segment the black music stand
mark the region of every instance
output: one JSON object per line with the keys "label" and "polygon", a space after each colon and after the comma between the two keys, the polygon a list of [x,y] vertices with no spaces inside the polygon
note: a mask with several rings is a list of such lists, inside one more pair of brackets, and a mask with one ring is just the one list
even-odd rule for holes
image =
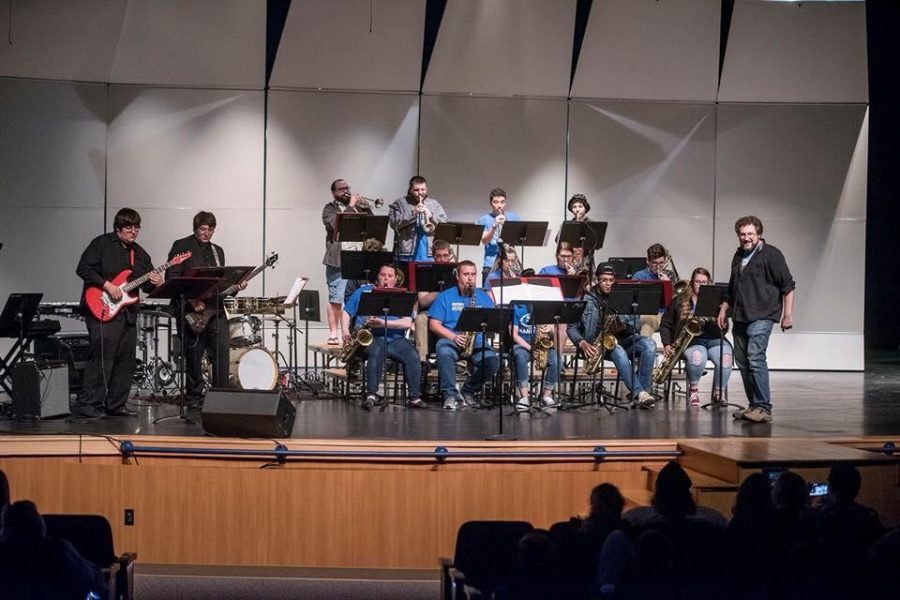
{"label": "black music stand", "polygon": [[368,239],[374,238],[385,244],[389,220],[388,216],[363,213],[337,213],[334,231],[334,242],[363,242]]}
{"label": "black music stand", "polygon": [[[484,361],[487,348],[487,333],[501,333],[507,331],[512,318],[512,310],[508,308],[495,308],[465,307],[461,313],[455,331],[481,333],[481,343],[479,347],[481,354],[481,360]],[[498,433],[484,438],[490,441],[497,441],[516,440],[514,436],[503,433],[503,402],[502,379],[501,374],[501,383],[498,387],[497,394],[498,420]],[[487,407],[485,393],[485,381],[483,378],[481,394],[483,406]],[[497,372],[502,373],[502,360]]]}
{"label": "black music stand", "polygon": [[[563,353],[556,343],[559,338],[559,326],[579,322],[586,305],[585,301],[570,302],[564,301],[531,301],[523,302],[515,301],[511,304],[526,304],[531,306],[531,320],[535,330],[535,340],[537,336],[537,326],[550,324],[554,325],[554,343],[557,348],[557,363],[559,371],[560,397],[561,395],[562,359]],[[533,379],[534,373],[534,361],[530,363],[530,378]],[[539,396],[543,396],[544,384],[542,376]],[[533,406],[529,406],[530,413]]]}
{"label": "black music stand", "polygon": [[[148,294],[148,298],[173,299],[179,299],[181,307],[185,306],[185,302],[203,297],[212,289],[214,289],[220,280],[213,278],[175,277],[167,280],[160,286]],[[193,424],[197,423],[186,416],[185,398],[186,394],[185,385],[186,368],[185,363],[186,359],[185,326],[185,311],[181,309],[179,319],[179,329],[182,341],[180,360],[179,391],[180,400],[178,413],[170,416],[160,417],[153,421],[154,424],[170,419],[178,419]]]}
{"label": "black music stand", "polygon": [[369,283],[375,282],[379,268],[384,264],[393,264],[393,253],[384,251],[380,252],[356,251],[341,251],[341,278],[351,280],[363,280]]}
{"label": "black music stand", "polygon": [[567,221],[562,224],[560,232],[559,241],[564,241],[569,243],[576,248],[582,248],[584,257],[603,247],[608,226],[608,222],[586,221]]}
{"label": "black music stand", "polygon": [[[638,315],[649,314],[658,314],[662,299],[662,286],[651,286],[647,285],[630,287],[623,285],[618,285],[611,290],[609,297],[609,307],[616,313],[620,315],[627,315],[631,317],[632,327],[630,355],[632,388],[636,385],[637,371],[635,360],[636,340],[638,334],[639,324]],[[632,402],[636,401],[636,396],[632,393]]]}
{"label": "black music stand", "polygon": [[[379,411],[385,411],[388,405],[398,408],[398,404],[388,403],[387,367],[387,317],[411,317],[417,296],[414,292],[380,291],[376,288],[372,292],[362,294],[355,317],[379,316],[385,319],[383,330],[383,340],[385,340],[385,363],[382,373],[384,393]],[[404,383],[406,383],[406,374],[404,369]]]}
{"label": "black music stand", "polygon": [[[711,284],[700,287],[696,306],[694,312],[693,317],[716,319],[728,289],[728,284]],[[723,383],[724,355],[724,346],[726,329],[719,329],[719,341],[720,359],[717,367],[718,393],[719,402],[711,402],[701,405],[701,409],[734,407],[744,409],[742,405],[727,402]]]}
{"label": "black music stand", "polygon": [[484,232],[484,227],[479,224],[454,222],[437,223],[433,238],[436,240],[440,239],[456,245],[456,258],[459,259],[459,249],[460,245],[473,246],[479,246]]}
{"label": "black music stand", "polygon": [[8,298],[0,316],[0,337],[18,338],[17,340],[4,357],[0,359],[0,386],[12,397],[11,387],[7,383],[7,379],[11,378],[12,369],[25,352],[27,348],[26,333],[30,328],[38,309],[43,293],[11,293]]}
{"label": "black music stand", "polygon": [[613,267],[615,271],[616,279],[631,279],[636,272],[647,268],[647,261],[645,257],[612,257],[607,260]]}
{"label": "black music stand", "polygon": [[[319,389],[309,381],[309,325],[310,321],[321,321],[319,301],[319,294],[318,290],[309,290],[305,289],[300,292],[294,305],[295,317],[295,323],[299,315],[304,321],[305,351],[305,370],[303,379],[300,380],[298,388],[305,386],[312,392],[314,396],[318,395]],[[294,351],[296,354],[297,346],[295,343]]]}
{"label": "black music stand", "polygon": [[451,288],[457,285],[457,280],[455,272],[457,267],[457,263],[429,263],[419,262],[415,264],[415,292],[441,292]]}
{"label": "black music stand", "polygon": [[501,230],[498,242],[502,251],[502,244],[507,243],[512,245],[521,247],[521,262],[525,265],[525,247],[530,246],[544,246],[546,241],[548,226],[548,222],[544,221],[539,222],[535,221],[505,221]]}

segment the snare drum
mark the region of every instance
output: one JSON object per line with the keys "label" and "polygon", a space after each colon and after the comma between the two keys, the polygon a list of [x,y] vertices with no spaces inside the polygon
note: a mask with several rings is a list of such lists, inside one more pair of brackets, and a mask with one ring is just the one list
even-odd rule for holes
{"label": "snare drum", "polygon": [[229,380],[241,388],[247,390],[271,390],[275,388],[278,376],[277,364],[272,354],[264,348],[260,347],[236,349],[230,349]]}
{"label": "snare drum", "polygon": [[233,348],[244,348],[256,345],[261,342],[261,321],[259,317],[248,315],[242,315],[242,316],[230,318],[228,322],[229,328],[229,346]]}

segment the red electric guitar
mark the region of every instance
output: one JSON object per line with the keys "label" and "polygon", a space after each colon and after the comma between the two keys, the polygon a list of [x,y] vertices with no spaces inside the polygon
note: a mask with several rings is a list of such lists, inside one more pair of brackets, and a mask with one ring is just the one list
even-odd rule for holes
{"label": "red electric guitar", "polygon": [[132,272],[131,268],[124,270],[111,280],[112,284],[120,288],[122,292],[122,297],[117,303],[101,287],[88,287],[85,291],[85,303],[95,318],[103,322],[107,322],[115,318],[119,311],[123,308],[139,301],[139,293],[132,295],[130,292],[147,282],[151,273],[161,273],[172,266],[180,264],[191,257],[191,252],[189,251],[177,255],[167,262],[135,280],[128,282],[127,279]]}

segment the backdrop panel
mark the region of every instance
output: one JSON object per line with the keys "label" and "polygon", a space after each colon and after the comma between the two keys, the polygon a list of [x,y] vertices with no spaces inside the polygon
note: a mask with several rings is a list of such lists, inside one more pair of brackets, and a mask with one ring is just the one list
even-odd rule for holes
{"label": "backdrop panel", "polygon": [[[489,193],[495,187],[504,188],[508,195],[508,209],[519,214],[522,219],[550,222],[550,242],[543,248],[526,250],[527,266],[537,267],[555,262],[553,238],[562,219],[565,201],[565,136],[566,102],[561,100],[512,99],[446,96],[422,96],[420,173],[429,181],[429,194],[439,199],[452,221],[473,222],[490,210]],[[475,260],[480,266],[483,258],[483,247],[464,249],[460,257]]]}
{"label": "backdrop panel", "polygon": [[154,0],[129,0],[117,44],[110,80],[115,83],[163,84],[193,86],[246,87],[262,88],[265,79],[266,1],[262,0],[194,0],[187,2],[161,2]]}
{"label": "backdrop panel", "polygon": [[391,0],[369,3],[356,0],[306,0],[292,3],[283,32],[270,82],[273,87],[289,87],[362,90],[418,91],[421,77],[424,21],[426,3],[421,0]]}
{"label": "backdrop panel", "polygon": [[497,95],[567,96],[572,55],[576,0],[548,2],[540,0],[493,0],[489,2],[474,0],[448,0],[423,89],[427,92],[467,93]]}
{"label": "backdrop panel", "polygon": [[572,88],[572,97],[696,101],[714,101],[717,91],[721,4],[719,0],[685,0],[662,2],[655,0],[594,0]]}
{"label": "backdrop panel", "polygon": [[[866,107],[853,105],[781,106],[721,105],[718,110],[719,134],[717,149],[716,279],[726,280],[731,258],[737,243],[733,228],[735,219],[750,212],[763,221],[765,238],[784,252],[798,286],[795,301],[795,330],[786,337],[831,333],[863,335],[867,137]],[[845,353],[843,346],[807,345],[816,350],[805,357],[804,368],[862,368],[862,354]]]}
{"label": "backdrop panel", "polygon": [[572,102],[570,117],[570,134],[568,194],[584,193],[591,204],[590,218],[609,222],[608,239],[603,256],[644,256],[648,246],[655,242],[663,243],[672,254],[682,276],[687,276],[695,265],[711,266],[715,165],[715,112],[712,106],[702,105],[616,102]]}
{"label": "backdrop panel", "polygon": [[[408,178],[415,174],[418,119],[418,98],[409,94],[374,94],[274,91],[269,96],[269,128],[268,132],[266,238],[267,246],[278,249],[282,258],[279,269],[269,274],[276,290],[286,289],[294,278],[301,275],[311,278],[310,286],[325,292],[325,280],[323,264],[325,230],[321,220],[322,207],[331,200],[330,183],[337,178],[346,178],[354,192],[373,198],[383,197],[386,205],[374,212],[387,215],[387,203],[405,194]],[[390,246],[392,239],[389,231],[388,241]]]}
{"label": "backdrop panel", "polygon": [[868,92],[865,13],[865,2],[765,2],[737,0],[734,8],[719,90],[719,101],[777,102],[868,102]]}
{"label": "backdrop panel", "polygon": [[43,0],[39,2],[7,1],[0,12],[0,29],[10,38],[0,45],[0,75],[33,78],[108,82],[128,3],[103,0],[82,0],[76,3],[69,0]]}

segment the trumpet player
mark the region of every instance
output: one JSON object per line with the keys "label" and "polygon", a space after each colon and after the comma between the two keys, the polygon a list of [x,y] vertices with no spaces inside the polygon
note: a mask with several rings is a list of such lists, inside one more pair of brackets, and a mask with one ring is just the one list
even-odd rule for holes
{"label": "trumpet player", "polygon": [[571,244],[564,241],[557,243],[556,256],[556,264],[542,267],[538,274],[555,276],[564,275],[577,275],[579,272],[579,268],[575,263],[575,251]]}
{"label": "trumpet player", "polygon": [[358,195],[352,194],[350,185],[343,179],[337,179],[331,183],[332,200],[323,207],[322,220],[326,232],[325,245],[325,254],[322,261],[326,268],[326,277],[328,288],[328,300],[327,317],[329,329],[329,336],[327,341],[329,345],[339,345],[341,336],[340,331],[342,320],[341,316],[347,282],[341,275],[341,250],[359,250],[359,243],[342,243],[336,239],[336,231],[337,213],[363,213],[372,214],[371,207]]}
{"label": "trumpet player", "polygon": [[[712,402],[716,404],[723,400],[719,396],[719,372],[721,367],[723,390],[727,388],[733,364],[733,348],[727,340],[722,341],[720,353],[720,330],[715,320],[711,319],[703,322],[700,334],[693,338],[683,353],[686,361],[686,370],[688,385],[688,406],[693,407],[700,407],[699,382],[708,360],[715,366],[713,381]],[[699,267],[692,272],[690,287],[671,301],[662,318],[659,330],[666,358],[674,353],[673,345],[688,319],[693,315],[701,287],[710,283],[711,275],[707,269]]]}
{"label": "trumpet player", "polygon": [[[360,300],[363,294],[372,292],[373,288],[397,288],[398,269],[392,264],[383,264],[379,269],[375,286],[368,284],[362,286],[353,293],[345,305],[342,313],[343,341],[345,345],[351,341],[352,332],[364,327],[368,328],[373,336],[372,343],[361,352],[367,357],[366,372],[366,395],[362,406],[370,410],[377,402],[377,391],[382,378],[386,357],[396,360],[403,366],[404,380],[408,390],[409,406],[416,408],[426,408],[425,402],[421,398],[421,367],[417,351],[411,342],[405,338],[405,333],[412,327],[412,315],[405,317],[394,317],[356,316]],[[351,329],[351,320],[355,321]]]}
{"label": "trumpet player", "polygon": [[[671,256],[665,247],[659,243],[655,243],[647,248],[647,267],[633,274],[633,279],[647,281],[670,281],[674,284],[678,278],[673,268]],[[644,315],[640,316],[641,334],[648,337],[659,330],[662,311],[657,315]]]}
{"label": "trumpet player", "polygon": [[489,202],[492,211],[480,217],[475,223],[483,226],[484,230],[481,241],[485,248],[485,252],[482,271],[482,286],[486,288],[489,275],[493,269],[499,253],[499,245],[500,235],[503,225],[506,221],[514,222],[519,220],[519,216],[515,213],[507,210],[507,195],[504,189],[498,187],[490,191]]}
{"label": "trumpet player", "polygon": [[407,195],[392,202],[389,208],[389,222],[395,233],[395,254],[397,262],[426,261],[432,259],[432,246],[435,226],[448,220],[445,212],[438,200],[428,197],[427,181],[422,176],[415,176],[410,179]]}
{"label": "trumpet player", "polygon": [[559,376],[559,368],[558,353],[555,346],[557,337],[554,325],[535,326],[532,322],[532,312],[530,306],[522,304],[513,304],[513,323],[511,327],[512,338],[514,343],[512,351],[519,397],[514,405],[517,412],[524,412],[530,409],[531,403],[529,381],[530,377],[529,364],[534,355],[533,344],[554,344],[545,350],[547,354],[543,377],[542,394],[540,404],[541,408],[552,408],[557,405],[552,395],[558,384]]}
{"label": "trumpet player", "polygon": [[[497,373],[500,359],[480,333],[468,334],[455,330],[461,313],[465,307],[492,308],[494,303],[488,294],[476,287],[477,272],[475,263],[467,260],[459,263],[457,269],[457,285],[439,294],[429,309],[429,329],[437,337],[436,350],[439,374],[439,383],[443,398],[443,409],[452,411],[475,404],[474,396],[484,383]],[[456,363],[461,357],[467,358],[469,375],[458,394],[456,386]],[[467,357],[464,353],[470,343],[472,351]],[[474,336],[473,341],[468,338]]]}
{"label": "trumpet player", "polygon": [[[614,314],[609,304],[609,295],[615,283],[615,270],[610,263],[601,263],[597,269],[596,276],[597,282],[593,289],[584,295],[586,306],[579,322],[568,325],[567,332],[569,337],[578,349],[589,359],[595,357],[598,351],[603,351],[603,345],[596,343],[603,333],[614,335],[616,342],[614,347],[608,351],[622,381],[631,393],[636,404],[645,408],[651,408],[655,403],[655,399],[650,393],[652,375],[656,350],[656,344],[651,338],[636,334],[629,318]],[[636,379],[632,380],[632,364],[629,357],[634,343],[634,357],[638,362]],[[607,325],[609,319],[613,320]]]}

